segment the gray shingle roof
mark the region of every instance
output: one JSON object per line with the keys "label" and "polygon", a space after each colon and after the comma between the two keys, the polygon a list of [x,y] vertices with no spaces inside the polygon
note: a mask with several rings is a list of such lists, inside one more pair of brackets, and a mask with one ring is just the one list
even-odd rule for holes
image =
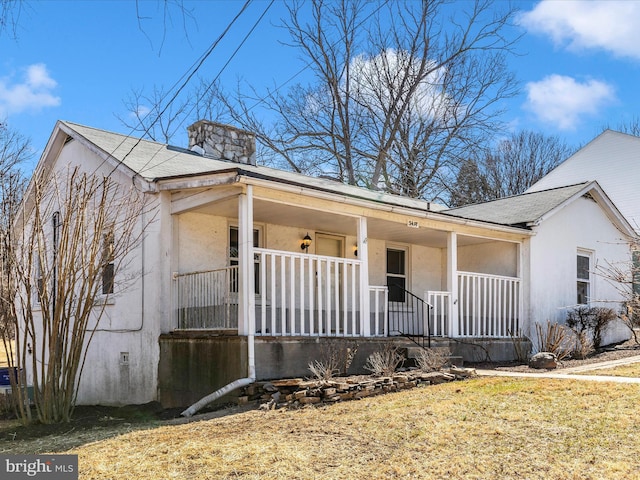
{"label": "gray shingle roof", "polygon": [[470,205],[443,211],[443,213],[467,219],[477,220],[511,226],[523,226],[537,222],[542,217],[549,212],[574,196],[586,187],[589,182],[579,184],[509,197],[483,203]]}
{"label": "gray shingle roof", "polygon": [[344,184],[336,181],[313,177],[268,167],[247,165],[204,157],[182,148],[178,148],[155,142],[67,122],[60,122],[130,169],[137,174],[149,181],[160,180],[221,172],[239,169],[245,174],[269,178],[276,181],[298,185],[371,201],[426,211],[441,211],[443,207],[423,200],[404,197]]}

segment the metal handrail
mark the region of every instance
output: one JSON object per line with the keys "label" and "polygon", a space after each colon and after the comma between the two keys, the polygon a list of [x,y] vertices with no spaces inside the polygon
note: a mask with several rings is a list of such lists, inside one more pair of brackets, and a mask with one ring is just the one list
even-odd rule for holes
{"label": "metal handrail", "polygon": [[[389,323],[388,330],[389,334],[396,332],[412,341],[422,348],[425,348],[425,338],[427,341],[427,347],[431,348],[431,320],[430,316],[431,306],[418,296],[398,285],[387,285],[389,292],[389,299],[394,298],[393,291],[398,291],[403,295],[404,301],[400,302],[389,300]],[[419,343],[416,338],[421,340]]]}

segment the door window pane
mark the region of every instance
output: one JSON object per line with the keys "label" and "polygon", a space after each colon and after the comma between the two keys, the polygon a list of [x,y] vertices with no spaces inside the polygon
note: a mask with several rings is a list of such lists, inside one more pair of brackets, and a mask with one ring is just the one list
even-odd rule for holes
{"label": "door window pane", "polygon": [[406,257],[406,253],[404,250],[394,249],[387,249],[387,286],[389,290],[389,301],[396,302],[405,302],[406,278],[405,272],[406,270],[405,261]]}

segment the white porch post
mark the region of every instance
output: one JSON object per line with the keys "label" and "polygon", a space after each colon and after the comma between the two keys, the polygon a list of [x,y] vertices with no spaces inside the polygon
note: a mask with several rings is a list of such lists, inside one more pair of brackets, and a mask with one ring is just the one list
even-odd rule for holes
{"label": "white porch post", "polygon": [[530,324],[524,325],[524,318],[525,312],[529,312],[530,283],[529,282],[530,277],[529,258],[529,240],[525,240],[524,242],[518,244],[517,250],[518,256],[517,276],[519,279],[519,290],[518,292],[519,298],[518,319],[520,330],[517,334],[527,336],[531,338]]}
{"label": "white porch post", "polygon": [[238,288],[238,335],[253,335],[255,332],[255,315],[254,266],[253,225],[253,203],[252,186],[247,184],[245,192],[239,195],[238,210],[238,245],[239,249],[238,256],[239,271]]}
{"label": "white porch post", "polygon": [[[153,262],[160,262],[162,274],[163,278],[169,279],[169,284],[163,283],[161,290],[153,293],[151,299],[155,295],[160,295],[159,303],[167,305],[171,314],[169,318],[164,317],[161,326],[161,331],[164,332],[179,328],[177,310],[177,291],[173,274],[178,272],[177,254],[178,250],[177,239],[179,238],[177,234],[177,223],[174,216],[170,214],[171,196],[170,192],[160,192],[159,196],[160,220],[160,232],[158,238],[160,239],[159,252],[159,258],[154,258]],[[169,262],[163,262],[159,259],[169,258]],[[148,231],[150,226],[146,226]],[[141,293],[144,297],[145,292]]]}
{"label": "white porch post", "polygon": [[447,289],[450,293],[451,297],[451,302],[449,316],[449,331],[451,336],[455,337],[459,336],[458,319],[459,308],[458,307],[458,280],[457,251],[457,232],[449,232],[447,238]]}
{"label": "white porch post", "polygon": [[362,332],[362,336],[367,337],[371,336],[370,319],[370,299],[369,284],[368,257],[367,224],[367,217],[359,217],[357,224],[357,241],[358,255],[361,261],[360,270],[360,305]]}

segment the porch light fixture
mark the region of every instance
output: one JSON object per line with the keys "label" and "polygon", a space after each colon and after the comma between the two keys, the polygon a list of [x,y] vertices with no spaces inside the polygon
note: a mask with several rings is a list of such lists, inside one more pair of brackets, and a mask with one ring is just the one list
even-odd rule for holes
{"label": "porch light fixture", "polygon": [[308,254],[308,249],[312,242],[312,240],[307,231],[307,233],[303,239],[302,241],[301,248],[303,250],[307,252]]}

